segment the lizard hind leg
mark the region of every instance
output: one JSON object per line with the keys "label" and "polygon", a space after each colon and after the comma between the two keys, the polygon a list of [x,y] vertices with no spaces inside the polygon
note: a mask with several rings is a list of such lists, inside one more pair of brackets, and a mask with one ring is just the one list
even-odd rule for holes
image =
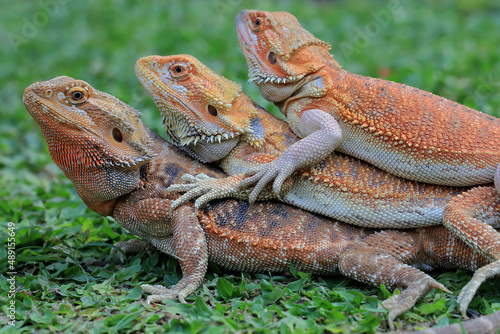
{"label": "lizard hind leg", "polygon": [[403,288],[401,295],[396,295],[383,302],[383,306],[389,311],[388,318],[389,327],[394,330],[394,319],[414,306],[417,301],[433,289],[439,289],[449,293],[448,289],[428,275],[406,263],[412,263],[419,252],[418,239],[414,233],[396,233],[392,231],[383,231],[374,234],[356,244],[342,255],[339,262],[339,271],[345,276],[376,286],[383,284],[390,289]]}
{"label": "lizard hind leg", "polygon": [[494,187],[478,187],[457,196],[448,203],[443,214],[443,225],[450,230],[469,246],[482,255],[491,260],[500,260],[500,233],[494,228],[500,228],[500,195]]}
{"label": "lizard hind leg", "polygon": [[173,234],[167,236],[163,235],[159,235],[155,236],[150,233],[147,239],[154,247],[168,254],[175,256],[179,261],[183,276],[179,282],[170,288],[167,288],[161,285],[150,285],[146,284],[141,286],[144,292],[152,294],[147,299],[148,303],[160,302],[165,299],[173,299],[178,298],[181,303],[185,303],[185,298],[196,290],[201,284],[207,269],[208,261],[208,251],[205,236],[197,217],[194,213],[192,207],[184,205],[174,211],[172,216]]}
{"label": "lizard hind leg", "polygon": [[461,291],[457,300],[458,306],[464,318],[467,318],[466,313],[469,304],[482,283],[488,279],[500,275],[500,235],[499,231],[494,229],[500,227],[500,195],[494,187],[478,187],[456,197],[449,202],[445,209],[443,218],[445,227],[449,229],[476,251],[484,256],[492,262],[476,270],[471,280]]}

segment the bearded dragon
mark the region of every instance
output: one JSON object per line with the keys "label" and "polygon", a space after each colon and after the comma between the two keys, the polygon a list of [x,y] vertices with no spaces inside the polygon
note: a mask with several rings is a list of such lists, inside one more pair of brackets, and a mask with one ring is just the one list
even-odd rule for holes
{"label": "bearded dragon", "polygon": [[[209,260],[232,270],[275,272],[286,271],[292,263],[299,270],[322,274],[341,273],[354,279],[374,285],[384,284],[390,288],[403,287],[402,293],[385,301],[391,325],[394,318],[413,306],[416,300],[434,288],[448,291],[444,286],[410,264],[427,268],[451,268],[460,267],[475,270],[492,262],[471,249],[442,226],[402,231],[363,229],[309,213],[277,202],[258,203],[254,205],[229,199],[211,202],[206,208],[195,213],[192,204],[183,205],[169,215],[169,208],[178,195],[164,190],[171,184],[179,181],[183,173],[205,173],[216,178],[225,177],[221,171],[202,165],[168,143],[141,122],[139,112],[112,96],[97,90],[85,82],[68,77],[58,77],[51,80],[30,85],[23,94],[24,105],[41,128],[53,160],[73,183],[78,194],[89,208],[104,216],[113,216],[125,229],[144,240],[120,245],[132,249],[150,245],[179,259],[184,277],[169,290],[161,285],[142,285],[143,292],[151,293],[147,302],[158,302],[163,299],[178,298],[181,302],[201,284]],[[500,322],[500,311],[485,318],[483,326],[497,326]],[[472,320],[471,327],[478,328],[478,320]],[[489,202],[493,196],[487,193],[486,198]],[[500,195],[493,202],[500,202]],[[478,280],[475,274],[471,282]]]}
{"label": "bearded dragon", "polygon": [[260,167],[254,177],[244,181],[244,186],[259,181],[254,189],[254,199],[264,186],[274,179],[273,188],[277,194],[285,179],[298,169],[313,164],[329,155],[334,150],[356,157],[395,175],[408,179],[435,184],[453,186],[472,186],[494,182],[500,192],[500,154],[497,148],[500,138],[500,119],[480,112],[428,92],[399,83],[353,74],[342,69],[329,53],[330,46],[315,37],[301,26],[294,16],[286,12],[269,12],[253,10],[243,10],[236,17],[236,29],[239,42],[249,68],[249,80],[256,84],[264,98],[275,103],[286,117],[291,128],[302,139],[287,149],[279,159]]}
{"label": "bearded dragon", "polygon": [[[187,55],[166,56],[150,56],[139,59],[136,63],[136,74],[161,111],[167,134],[173,143],[203,162],[219,161],[224,171],[231,176],[226,179],[213,179],[202,176],[195,177],[186,175],[183,179],[191,182],[173,186],[168,189],[187,192],[172,204],[172,209],[201,194],[195,203],[196,208],[213,199],[228,197],[248,200],[250,192],[237,188],[246,173],[254,167],[278,159],[283,151],[296,143],[298,139],[286,124],[257,105],[242,91],[239,85],[213,72],[194,57]],[[301,169],[290,177],[281,192],[279,199],[286,203],[358,226],[382,228],[407,228],[444,224],[475,250],[497,262],[486,270],[493,276],[500,271],[500,234],[489,225],[499,224],[500,213],[496,208],[486,206],[477,211],[460,211],[475,207],[473,201],[466,202],[467,206],[456,205],[444,211],[450,199],[468,189],[425,184],[400,178],[376,168],[362,161],[340,154],[333,154],[310,168]],[[262,199],[271,199],[275,194],[270,190],[262,192]]]}

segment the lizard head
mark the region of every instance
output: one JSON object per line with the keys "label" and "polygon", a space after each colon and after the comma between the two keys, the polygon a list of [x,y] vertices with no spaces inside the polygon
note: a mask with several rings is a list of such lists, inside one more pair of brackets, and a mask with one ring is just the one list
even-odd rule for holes
{"label": "lizard head", "polygon": [[149,130],[141,121],[139,112],[112,96],[95,89],[86,82],[68,77],[57,77],[49,81],[32,83],[23,93],[23,101],[28,111],[40,126],[47,143],[51,155],[54,161],[74,184],[80,196],[93,210],[106,215],[107,211],[97,204],[112,200],[138,187],[140,182],[140,168],[154,157],[152,141]]}
{"label": "lizard head", "polygon": [[[329,44],[318,39],[302,27],[298,21],[292,14],[285,12],[270,12],[254,10],[242,10],[235,19],[236,30],[240,46],[249,67],[249,81],[253,81],[259,88],[264,97],[270,101],[279,102],[291,95],[300,85],[306,75],[316,72],[333,60],[329,52],[330,48]],[[274,95],[278,88],[282,90],[278,96]],[[284,95],[283,90],[289,91]]]}
{"label": "lizard head", "polygon": [[160,110],[167,135],[174,145],[179,146],[195,158],[203,162],[217,161],[228,155],[238,142],[240,136],[248,131],[250,125],[249,108],[240,100],[248,97],[241,92],[241,86],[223,77],[212,71],[195,58],[188,55],[176,55],[172,56],[150,56],[139,59],[136,63],[136,74],[141,83],[148,92]]}

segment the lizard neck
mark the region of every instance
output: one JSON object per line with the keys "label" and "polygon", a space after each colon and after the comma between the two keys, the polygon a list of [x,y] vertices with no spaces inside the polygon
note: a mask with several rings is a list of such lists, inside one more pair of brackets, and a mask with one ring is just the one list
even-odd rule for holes
{"label": "lizard neck", "polygon": [[125,167],[113,165],[106,153],[88,137],[73,134],[65,135],[58,132],[58,136],[52,136],[48,131],[44,131],[44,136],[46,137],[49,150],[53,160],[64,173],[73,183],[78,194],[89,208],[98,213],[105,216],[110,215],[112,212],[117,198],[132,191],[140,186],[141,182],[140,170],[142,165],[137,165],[129,167]]}
{"label": "lizard neck", "polygon": [[247,115],[248,119],[248,131],[242,136],[241,140],[255,149],[260,149],[265,146],[275,142],[275,140],[270,138],[277,136],[280,138],[283,137],[290,132],[288,126],[284,121],[273,115],[268,111],[254,102],[246,95],[245,103],[246,105],[245,109],[249,110]]}

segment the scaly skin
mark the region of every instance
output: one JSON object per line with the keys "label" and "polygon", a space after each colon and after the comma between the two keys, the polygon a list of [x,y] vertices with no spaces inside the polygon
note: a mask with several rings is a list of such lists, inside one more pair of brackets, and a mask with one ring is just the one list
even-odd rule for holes
{"label": "scaly skin", "polygon": [[[254,166],[263,165],[277,158],[298,140],[284,123],[254,103],[241,91],[239,86],[215,73],[190,55],[166,56],[150,56],[139,59],[136,64],[136,74],[159,108],[168,134],[173,140],[193,156],[203,161],[220,161],[223,170],[233,176],[227,179],[212,179],[204,177],[183,177],[192,184],[172,186],[171,190],[188,192],[172,204],[174,208],[190,199],[201,195],[194,204],[198,207],[212,199],[228,197],[248,199],[248,191],[238,191],[238,186],[243,177],[242,173],[250,171]],[[500,236],[489,224],[499,224],[500,212],[496,206],[484,207],[481,213],[486,211],[486,217],[471,211],[457,217],[453,215],[458,206],[443,220],[443,211],[450,200],[465,189],[425,184],[407,180],[382,171],[362,161],[339,154],[332,155],[310,168],[301,169],[290,177],[279,198],[286,203],[358,226],[384,228],[404,228],[428,226],[443,223],[454,231],[467,243],[477,251],[493,260],[500,260]],[[264,190],[262,198],[272,198],[273,192]],[[224,157],[219,153],[231,147]],[[496,267],[489,269],[493,275]],[[467,206],[473,208],[474,201]],[[220,151],[218,145],[224,147]],[[495,266],[500,267],[500,261]]]}
{"label": "scaly skin", "polygon": [[[45,82],[34,83],[26,89],[23,98],[26,108],[39,125],[46,139],[49,150],[54,161],[72,181],[80,197],[94,212],[114,217],[124,228],[143,239],[120,244],[122,248],[131,251],[150,245],[179,259],[184,277],[173,287],[142,285],[143,290],[153,294],[148,297],[148,302],[157,302],[169,298],[178,298],[182,301],[199,286],[205,273],[208,259],[229,269],[247,271],[287,271],[291,263],[299,270],[322,274],[341,273],[351,278],[377,286],[383,284],[391,288],[404,288],[402,294],[385,302],[390,311],[389,321],[413,306],[416,300],[435,287],[447,291],[445,287],[410,264],[423,265],[427,268],[452,268],[459,267],[474,270],[492,262],[474,252],[442,226],[402,231],[395,230],[379,231],[358,228],[274,202],[259,203],[252,206],[233,200],[224,200],[211,203],[202,211],[195,214],[191,205],[184,205],[168,214],[172,202],[179,195],[164,191],[169,185],[179,181],[181,175],[187,173],[205,173],[217,179],[224,176],[220,171],[203,166],[169,144],[142,123],[138,112],[112,96],[95,89],[85,82],[67,77],[58,77]],[[498,321],[494,318],[489,323],[496,325]]]}
{"label": "scaly skin", "polygon": [[[295,160],[289,160],[287,154],[262,168],[253,180],[260,180],[255,189],[258,194],[264,185],[274,179],[273,189],[278,192],[282,183],[293,171],[304,166],[296,162],[313,164],[336,150],[361,159],[395,175],[409,179],[434,184],[454,186],[469,186],[492,183],[497,172],[495,183],[500,190],[500,154],[497,146],[500,141],[500,120],[494,117],[416,88],[389,81],[361,76],[343,70],[329,53],[329,44],[319,40],[303,28],[294,16],[285,12],[269,12],[253,10],[242,10],[236,18],[236,29],[240,46],[248,63],[250,80],[256,83],[264,98],[277,104],[286,116],[293,132],[303,139],[287,150],[293,151]],[[314,146],[314,153],[308,150]]]}

